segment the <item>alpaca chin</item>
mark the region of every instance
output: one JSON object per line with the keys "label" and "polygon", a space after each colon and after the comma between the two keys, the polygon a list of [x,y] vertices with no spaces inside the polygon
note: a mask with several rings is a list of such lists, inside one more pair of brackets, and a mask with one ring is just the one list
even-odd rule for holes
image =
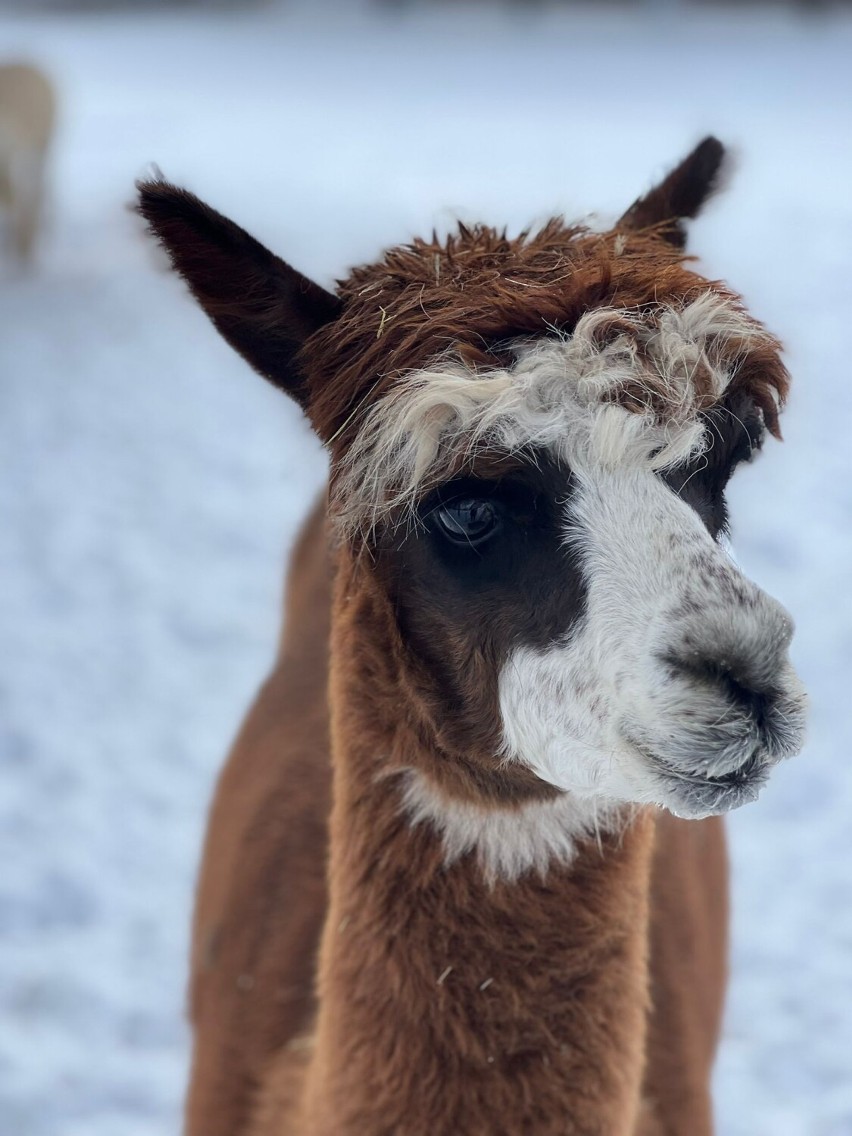
{"label": "alpaca chin", "polygon": [[[674,815],[686,819],[698,819],[726,813],[757,799],[770,774],[771,765],[763,760],[759,751],[754,751],[741,766],[718,778],[689,775],[670,767],[659,757],[651,758],[657,768],[659,803]],[[658,771],[665,768],[664,774]]]}

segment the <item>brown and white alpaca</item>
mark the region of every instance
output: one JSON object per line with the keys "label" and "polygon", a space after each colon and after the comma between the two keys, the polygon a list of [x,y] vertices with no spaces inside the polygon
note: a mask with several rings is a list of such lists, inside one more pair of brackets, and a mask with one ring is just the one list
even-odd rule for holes
{"label": "brown and white alpaca", "polygon": [[708,138],[607,233],[555,221],[513,239],[484,225],[392,250],[326,293],[190,194],[161,181],[142,183],[140,210],[215,326],[257,371],[295,397],[331,455],[329,502],[313,511],[293,556],[281,653],[223,772],[211,814],[195,919],[191,1007],[196,1039],[186,1127],[191,1136],[548,1136],[562,1134],[703,1136],[712,1128],[708,1083],[719,1027],[726,968],[726,858],[719,814],[754,798],[776,762],[800,749],[805,699],[787,656],[792,621],[782,608],[742,575],[724,550],[726,481],[774,433],[788,383],[776,343],[725,284],[704,279],[685,263],[683,218],[695,216],[716,182],[724,150]]}
{"label": "brown and white alpaca", "polygon": [[25,262],[31,260],[42,216],[45,192],[46,158],[53,130],[55,114],[55,95],[50,81],[40,70],[27,63],[0,64],[0,205],[7,214],[9,244],[19,259]]}

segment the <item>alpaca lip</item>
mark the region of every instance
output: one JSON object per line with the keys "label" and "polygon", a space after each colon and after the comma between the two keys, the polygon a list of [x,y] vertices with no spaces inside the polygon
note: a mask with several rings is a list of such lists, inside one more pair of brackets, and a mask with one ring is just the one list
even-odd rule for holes
{"label": "alpaca lip", "polygon": [[704,775],[684,770],[631,737],[629,741],[645,762],[653,768],[676,799],[671,803],[667,800],[661,803],[678,815],[697,817],[727,812],[756,799],[769,775],[773,762],[768,760],[763,746],[757,744],[753,746],[745,760],[736,768],[717,776]]}
{"label": "alpaca lip", "polygon": [[684,772],[657,755],[647,754],[656,764],[663,767],[667,776],[690,785],[737,788],[741,788],[753,780],[765,770],[766,764],[762,758],[762,747],[755,746],[750,755],[740,766],[719,776],[711,776]]}
{"label": "alpaca lip", "polygon": [[756,800],[768,778],[772,763],[766,761],[760,747],[756,747],[741,766],[723,775],[715,777],[694,775],[674,769],[664,762],[660,762],[666,787],[666,799],[662,802],[669,811],[684,818],[699,819],[706,816],[724,814]]}

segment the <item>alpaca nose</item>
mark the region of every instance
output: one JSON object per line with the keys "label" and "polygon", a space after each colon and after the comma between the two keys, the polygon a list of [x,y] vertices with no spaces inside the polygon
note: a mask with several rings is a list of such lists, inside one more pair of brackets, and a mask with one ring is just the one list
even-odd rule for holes
{"label": "alpaca nose", "polygon": [[746,666],[739,660],[735,662],[728,658],[708,656],[703,658],[679,659],[675,663],[681,676],[696,680],[701,684],[715,689],[730,704],[757,720],[758,724],[763,720],[771,693],[771,686],[765,680],[767,672],[763,669],[759,672]]}
{"label": "alpaca nose", "polygon": [[705,613],[702,621],[684,629],[681,647],[671,654],[668,661],[683,675],[715,688],[725,695],[727,701],[750,713],[760,716],[768,699],[777,691],[781,674],[788,665],[788,650],[793,636],[793,622],[788,612],[779,602],[754,587],[745,594],[743,604],[732,611],[720,610],[714,620],[712,611]]}

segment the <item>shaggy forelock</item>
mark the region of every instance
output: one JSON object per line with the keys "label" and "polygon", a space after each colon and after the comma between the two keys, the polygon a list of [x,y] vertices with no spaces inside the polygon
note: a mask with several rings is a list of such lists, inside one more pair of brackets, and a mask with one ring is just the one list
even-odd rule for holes
{"label": "shaggy forelock", "polygon": [[[709,289],[690,302],[630,310],[604,306],[582,315],[570,333],[516,341],[512,346],[513,364],[483,371],[457,357],[447,357],[403,377],[363,415],[351,443],[334,473],[333,510],[339,527],[348,535],[368,531],[391,516],[400,523],[410,516],[423,491],[469,468],[484,450],[506,456],[543,447],[573,468],[633,464],[660,471],[681,464],[708,445],[708,430],[700,413],[720,402],[752,354],[778,345],[732,298]],[[772,425],[781,393],[775,389],[767,417]]]}

